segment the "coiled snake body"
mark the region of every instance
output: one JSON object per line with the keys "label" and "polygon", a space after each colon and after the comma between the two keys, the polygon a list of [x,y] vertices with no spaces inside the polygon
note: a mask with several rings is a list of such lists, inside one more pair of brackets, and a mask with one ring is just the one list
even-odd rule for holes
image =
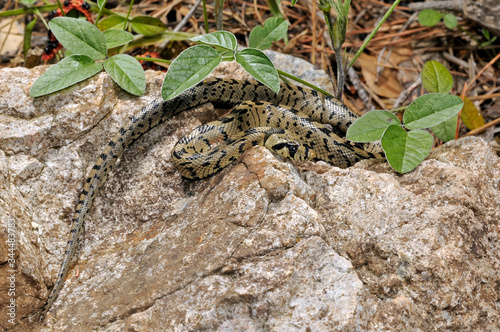
{"label": "coiled snake body", "polygon": [[246,150],[255,145],[264,145],[280,155],[297,160],[323,160],[343,168],[349,167],[361,159],[382,157],[375,151],[368,151],[373,147],[352,145],[339,136],[344,134],[357,117],[336,99],[321,96],[314,91],[282,83],[279,95],[273,92],[262,84],[256,82],[228,80],[214,78],[205,80],[169,101],[155,101],[131,118],[130,123],[121,129],[103,150],[85,182],[76,209],[73,220],[73,226],[64,259],[55,285],[40,318],[49,310],[62,287],[76,249],[77,241],[83,229],[83,223],[95,197],[105,182],[114,164],[126,148],[148,131],[176,114],[208,102],[218,102],[227,104],[238,105],[230,114],[218,120],[196,128],[191,134],[180,139],[173,150],[171,160],[183,176],[190,179],[201,179],[214,174],[234,161]]}

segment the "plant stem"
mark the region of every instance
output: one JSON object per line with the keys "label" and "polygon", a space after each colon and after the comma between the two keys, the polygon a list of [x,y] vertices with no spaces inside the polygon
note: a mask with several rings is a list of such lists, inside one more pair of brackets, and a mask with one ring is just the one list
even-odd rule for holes
{"label": "plant stem", "polygon": [[41,21],[45,26],[48,29],[46,30],[50,30],[50,28],[48,24],[43,17],[37,8],[33,8],[33,13],[38,16],[41,20]]}
{"label": "plant stem", "polygon": [[208,17],[206,5],[206,0],[204,0],[202,1],[203,7],[204,25],[205,29],[205,33],[207,33],[208,35],[209,32]]}
{"label": "plant stem", "polygon": [[216,27],[217,31],[222,31],[223,29],[223,14],[224,0],[215,0],[215,15]]}
{"label": "plant stem", "polygon": [[342,48],[336,48],[334,49],[335,53],[335,57],[337,65],[337,87],[336,96],[340,101],[342,98],[343,93],[343,89],[345,82],[345,70],[343,61]]}
{"label": "plant stem", "polygon": [[60,0],[57,0],[57,3],[58,7],[60,10],[62,14],[62,16],[66,16],[66,13],[64,12],[62,4],[61,5]]}
{"label": "plant stem", "polygon": [[158,58],[142,57],[140,57],[136,56],[135,59],[142,61],[160,62],[163,63],[171,64],[173,62],[170,60],[162,59]]}
{"label": "plant stem", "polygon": [[107,0],[104,0],[103,4],[99,8],[99,10],[95,23],[96,27],[102,14],[102,10],[103,10],[107,2]]}
{"label": "plant stem", "polygon": [[[51,4],[49,5],[45,5],[27,8],[21,8],[0,12],[0,18],[13,16],[22,15],[34,14],[36,9],[41,13],[45,13],[50,12],[58,8],[58,4]],[[98,14],[99,10],[97,5],[90,1],[88,1],[92,11]],[[106,15],[112,15],[123,16],[107,9],[102,9],[102,13]]]}
{"label": "plant stem", "polygon": [[333,47],[335,53],[335,57],[337,66],[337,89],[336,94],[339,99],[341,98],[345,79],[345,74],[343,70],[343,66],[342,47],[336,47],[335,39],[334,24],[335,24],[330,12],[330,10],[327,11],[323,11],[326,23]]}
{"label": "plant stem", "polygon": [[393,4],[382,18],[377,24],[373,31],[370,34],[365,40],[363,44],[349,64],[348,68],[352,67],[354,63],[364,50],[368,44],[374,36],[378,31],[379,29],[391,14],[394,10],[401,0],[396,0]]}
{"label": "plant stem", "polygon": [[36,7],[24,8],[15,9],[2,12],[0,12],[0,18],[3,17],[15,16],[20,15],[26,15],[35,13],[35,9],[42,13],[44,13],[49,12],[58,8],[59,7],[55,4],[51,4],[53,5],[45,5]]}
{"label": "plant stem", "polygon": [[293,75],[280,70],[277,70],[277,72],[281,75],[296,81],[313,89],[329,97],[335,98],[333,95],[322,89],[312,84],[297,77]]}
{"label": "plant stem", "polygon": [[125,22],[124,21],[124,26],[123,30],[125,30],[126,31],[129,20],[130,13],[132,9],[133,3],[134,5],[134,0],[131,0],[127,14]]}
{"label": "plant stem", "polygon": [[[320,0],[318,6],[323,13],[330,37],[335,56],[337,67],[337,88],[336,95],[338,99],[342,98],[344,83],[345,85],[345,79],[346,69],[344,65],[344,60],[342,46],[345,40],[348,22],[348,11],[350,6],[351,0]],[[336,16],[332,18],[332,8],[335,10]]]}

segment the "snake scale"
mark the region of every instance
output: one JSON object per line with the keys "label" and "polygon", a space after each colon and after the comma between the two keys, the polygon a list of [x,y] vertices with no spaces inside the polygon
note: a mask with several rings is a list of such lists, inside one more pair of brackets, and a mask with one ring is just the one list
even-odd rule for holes
{"label": "snake scale", "polygon": [[40,320],[51,307],[63,285],[80,236],[83,229],[83,224],[94,199],[106,180],[113,166],[124,150],[151,129],[181,112],[209,102],[237,105],[232,112],[216,121],[198,127],[191,134],[180,139],[173,149],[171,160],[183,176],[190,179],[201,179],[216,173],[234,161],[246,150],[256,145],[264,145],[282,156],[301,161],[306,160],[323,160],[343,168],[349,167],[361,159],[383,157],[368,145],[352,145],[338,135],[344,135],[348,128],[358,117],[336,99],[321,96],[315,91],[283,83],[278,95],[259,82],[229,80],[214,78],[205,80],[172,99],[166,101],[156,100],[132,117],[128,125],[121,128],[102,151],[85,182],[78,201],[73,219],[73,224],[65,255],[54,287],[42,312]]}

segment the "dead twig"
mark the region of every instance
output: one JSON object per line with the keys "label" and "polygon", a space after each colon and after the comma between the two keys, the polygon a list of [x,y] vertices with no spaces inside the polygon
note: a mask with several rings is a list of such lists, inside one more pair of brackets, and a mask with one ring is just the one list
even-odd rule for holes
{"label": "dead twig", "polygon": [[176,32],[180,31],[183,27],[188,21],[194,13],[198,7],[201,3],[202,0],[197,0],[193,7],[191,9],[188,13],[174,29],[173,31]]}
{"label": "dead twig", "polygon": [[466,91],[466,93],[470,90],[476,80],[490,67],[499,59],[500,59],[500,53],[499,53],[486,65],[482,68],[479,72],[472,80],[469,84],[468,88]]}
{"label": "dead twig", "polygon": [[461,136],[461,137],[465,137],[474,135],[478,134],[486,129],[495,125],[500,124],[500,118],[498,118],[486,124],[467,133]]}
{"label": "dead twig", "polygon": [[359,97],[362,101],[368,111],[370,111],[374,109],[375,108],[371,102],[371,99],[367,92],[363,87],[359,78],[359,77],[353,67],[352,67],[348,69],[347,73]]}
{"label": "dead twig", "polygon": [[463,60],[458,58],[447,52],[443,52],[442,54],[445,59],[465,69],[468,69],[469,67],[469,63]]}
{"label": "dead twig", "polygon": [[488,94],[476,96],[472,96],[468,97],[467,98],[472,101],[485,100],[496,98],[500,97],[500,93],[491,93],[493,94]]}
{"label": "dead twig", "polygon": [[413,3],[409,3],[409,11],[420,11],[424,9],[446,10],[462,12],[463,8],[464,2],[463,0],[447,0],[443,1],[432,1]]}
{"label": "dead twig", "polygon": [[393,109],[399,108],[401,104],[405,101],[412,92],[415,89],[419,86],[421,85],[421,78],[419,77],[415,82],[406,89],[402,91],[395,101],[393,105]]}

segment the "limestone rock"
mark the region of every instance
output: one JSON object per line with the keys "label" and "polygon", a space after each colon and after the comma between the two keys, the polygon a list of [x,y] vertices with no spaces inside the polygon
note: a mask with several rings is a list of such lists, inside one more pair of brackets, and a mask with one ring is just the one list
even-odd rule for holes
{"label": "limestone rock", "polygon": [[[345,171],[322,162],[297,164],[283,160],[262,147],[251,149],[236,163],[208,180],[194,181],[183,180],[170,162],[170,151],[177,140],[196,126],[222,114],[209,105],[184,113],[148,132],[125,153],[92,207],[74,266],[57,301],[42,324],[33,315],[44,305],[62,259],[70,227],[70,220],[82,183],[99,152],[126,120],[159,95],[163,75],[147,71],[147,95],[136,99],[121,91],[104,73],[59,93],[34,100],[28,97],[29,86],[47,67],[0,70],[0,105],[0,243],[7,243],[9,219],[14,221],[18,245],[16,249],[16,308],[15,326],[2,316],[0,327],[14,331],[164,330],[171,331],[322,331],[367,330],[455,330],[466,326],[473,330],[500,330],[500,243],[500,160],[482,139],[474,138],[461,139],[436,149],[415,171],[399,176],[384,163],[366,160]],[[7,291],[7,254],[1,245],[1,307],[10,301]],[[229,64],[215,71],[216,76],[242,77],[244,71]]]}
{"label": "limestone rock", "polygon": [[409,2],[409,9],[413,11],[420,11],[427,8],[448,12],[462,12],[465,19],[471,20],[483,27],[487,29],[492,33],[500,37],[500,28],[498,23],[500,20],[500,3],[496,0],[456,0],[452,1],[444,0],[434,0],[436,1],[416,2]]}
{"label": "limestone rock", "polygon": [[500,37],[500,28],[498,23],[500,19],[500,5],[499,1],[495,0],[466,0],[463,5],[463,9],[465,17],[472,20],[488,29],[490,31]]}

